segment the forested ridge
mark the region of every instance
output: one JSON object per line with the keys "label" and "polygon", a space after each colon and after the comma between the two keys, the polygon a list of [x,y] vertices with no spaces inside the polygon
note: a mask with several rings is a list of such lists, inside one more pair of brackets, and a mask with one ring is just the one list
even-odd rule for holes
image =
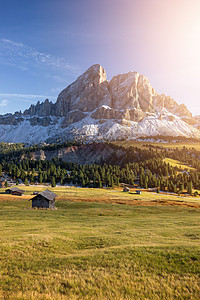
{"label": "forested ridge", "polygon": [[[123,150],[120,158],[112,155],[105,160],[98,163],[82,165],[75,163],[64,161],[55,157],[51,161],[43,160],[34,160],[30,158],[21,159],[24,153],[28,154],[41,149],[55,150],[54,149],[70,147],[75,145],[79,146],[80,142],[65,142],[65,143],[56,145],[56,144],[41,146],[36,145],[31,147],[26,148],[21,144],[15,144],[7,145],[0,142],[0,173],[6,174],[18,183],[32,184],[37,183],[49,183],[53,186],[59,183],[60,185],[69,184],[78,185],[84,187],[100,187],[104,186],[109,187],[119,186],[122,183],[143,188],[155,188],[159,191],[180,192],[184,190],[191,194],[193,189],[200,189],[200,152],[194,149],[188,149],[184,147],[181,149],[154,149],[154,147],[150,147],[146,149],[142,149],[137,147],[130,147],[126,149],[121,146],[105,143],[105,144],[115,150]],[[188,172],[186,165],[185,170],[176,166],[172,167],[170,164],[165,162],[166,157],[178,160],[196,169],[197,170]]]}

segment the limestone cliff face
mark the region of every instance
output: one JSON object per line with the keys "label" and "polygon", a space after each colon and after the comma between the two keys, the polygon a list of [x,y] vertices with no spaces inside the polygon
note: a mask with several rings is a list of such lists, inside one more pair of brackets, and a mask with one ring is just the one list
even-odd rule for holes
{"label": "limestone cliff face", "polygon": [[55,104],[54,104],[47,99],[45,101],[41,103],[38,101],[36,105],[31,105],[30,108],[24,111],[24,115],[27,116],[32,116],[36,115],[41,116],[46,116],[55,115]]}
{"label": "limestone cliff face", "polygon": [[[188,122],[195,123],[195,120],[190,120],[192,115],[184,104],[178,105],[176,101],[170,97],[163,94],[159,95],[152,87],[148,79],[144,75],[140,75],[136,72],[131,72],[114,76],[110,82],[107,82],[105,70],[99,65],[95,65],[90,68],[73,83],[61,92],[58,97],[56,104],[55,104],[57,116],[65,116],[70,112],[74,110],[84,112],[93,112],[92,115],[95,119],[110,119],[123,118],[124,114],[128,120],[137,121],[145,117],[146,113],[150,113],[160,111],[164,108],[173,113],[185,117]],[[125,110],[124,113],[116,110]],[[103,106],[107,106],[111,109],[107,109]]]}
{"label": "limestone cliff face", "polygon": [[105,104],[105,103],[110,104],[110,97],[108,89],[108,83],[106,79],[106,74],[104,69],[99,65],[95,65],[91,67],[73,83],[70,85],[59,94],[56,104],[56,116],[64,116],[71,111],[77,109],[83,112],[88,112],[92,111],[100,105],[100,103]]}
{"label": "limestone cliff face", "polygon": [[[164,109],[181,117],[189,124],[196,124],[196,120],[192,116],[184,104],[179,105],[170,97],[163,94],[159,95],[152,87],[149,81],[144,75],[140,75],[136,72],[131,72],[114,76],[110,82],[107,82],[106,71],[98,64],[91,67],[73,83],[66,88],[58,95],[57,102],[54,104],[47,99],[42,103],[39,102],[35,105],[31,105],[30,108],[24,111],[23,116],[31,116],[30,121],[32,125],[37,125],[47,126],[51,124],[50,116],[59,117],[64,117],[62,127],[64,128],[81,120],[91,113],[91,117],[95,119],[123,119],[135,122],[140,122],[148,113],[160,112]],[[0,123],[5,124],[18,124],[20,117],[16,118],[12,115],[5,117],[0,117]]]}
{"label": "limestone cliff face", "polygon": [[130,73],[114,76],[113,78],[109,83],[109,91],[112,99],[111,106],[111,107],[121,109],[130,108],[139,108],[138,97],[137,85],[139,76],[139,74],[135,72],[128,72]]}
{"label": "limestone cliff face", "polygon": [[[24,113],[18,112],[12,114],[0,115],[0,139],[7,141],[22,141],[25,139],[46,140],[48,136],[53,139],[57,135],[67,139],[73,136],[107,138],[119,138],[126,136],[133,138],[134,136],[163,134],[171,135],[199,136],[199,119],[193,117],[192,115],[184,104],[179,105],[175,100],[170,97],[163,94],[158,94],[152,87],[149,81],[144,75],[140,75],[136,72],[129,72],[125,74],[119,74],[108,81],[105,70],[98,64],[92,66],[74,82],[64,89],[58,96],[56,103],[52,103],[47,99],[42,103],[39,102],[35,105],[31,105]],[[39,133],[35,131],[43,131],[45,138]]]}

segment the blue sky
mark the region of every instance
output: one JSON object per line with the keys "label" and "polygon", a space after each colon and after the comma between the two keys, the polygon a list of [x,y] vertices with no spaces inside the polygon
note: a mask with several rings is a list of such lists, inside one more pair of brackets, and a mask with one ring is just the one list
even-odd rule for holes
{"label": "blue sky", "polygon": [[194,114],[200,114],[199,96],[200,92],[200,23],[199,19],[200,11],[200,2],[196,0],[100,0],[36,0],[32,1],[26,0],[0,0],[0,114],[28,108],[30,104],[45,100],[47,98],[54,101],[60,91],[72,82],[90,66],[97,63],[101,64],[106,70],[109,81],[114,75],[132,70],[146,75],[155,89],[160,93],[172,96],[179,103],[185,103]]}

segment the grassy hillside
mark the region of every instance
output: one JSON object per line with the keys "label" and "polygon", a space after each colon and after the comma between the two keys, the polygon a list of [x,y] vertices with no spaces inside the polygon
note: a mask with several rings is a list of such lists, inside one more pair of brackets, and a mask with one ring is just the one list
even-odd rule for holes
{"label": "grassy hillside", "polygon": [[164,158],[166,159],[164,160],[167,164],[168,163],[173,167],[177,167],[182,169],[183,170],[187,169],[189,171],[195,171],[195,169],[191,167],[186,164],[181,163],[180,161],[168,158]]}
{"label": "grassy hillside", "polygon": [[[58,188],[53,190],[60,194],[56,202],[57,210],[31,210],[29,201],[32,187],[26,187],[29,195],[22,197],[0,195],[0,298],[5,299],[162,299],[199,299],[200,289],[200,252],[199,248],[200,236],[200,210],[196,208],[176,206],[153,206],[149,202],[151,196],[152,201],[166,197],[172,201],[174,197],[144,193],[142,195],[128,194],[120,191],[99,189],[79,189],[75,188],[65,189]],[[138,205],[123,205],[107,203],[94,203],[96,198],[102,201],[117,201],[122,203],[128,201],[138,201]],[[191,199],[185,199],[185,203],[191,204]],[[76,202],[87,198],[89,202]],[[142,201],[147,204],[152,206],[142,206]]]}
{"label": "grassy hillside", "polygon": [[168,149],[177,149],[175,148],[181,149],[185,146],[187,148],[193,148],[198,151],[200,151],[200,143],[190,142],[191,141],[187,142],[160,142],[134,141],[115,141],[111,143],[127,148],[131,146],[133,147],[137,147],[142,149],[146,149],[149,148],[150,144],[153,147],[160,147]]}

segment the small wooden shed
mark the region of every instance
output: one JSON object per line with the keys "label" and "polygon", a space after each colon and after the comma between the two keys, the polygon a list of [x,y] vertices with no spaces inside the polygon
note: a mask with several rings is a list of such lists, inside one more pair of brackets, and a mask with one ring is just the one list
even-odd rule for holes
{"label": "small wooden shed", "polygon": [[25,191],[20,189],[16,187],[11,187],[13,188],[6,189],[5,193],[6,192],[8,194],[10,194],[20,196],[24,195]]}
{"label": "small wooden shed", "polygon": [[38,191],[33,191],[33,195],[37,195],[41,192]]}
{"label": "small wooden shed", "polygon": [[32,208],[49,208],[54,209],[55,207],[55,199],[57,196],[56,194],[47,189],[48,190],[46,190],[42,192],[37,194],[36,196],[29,200],[30,201],[32,201]]}
{"label": "small wooden shed", "polygon": [[130,189],[128,187],[124,187],[123,190],[123,192],[130,192]]}
{"label": "small wooden shed", "polygon": [[141,194],[142,192],[140,190],[136,190],[136,194]]}
{"label": "small wooden shed", "polygon": [[6,180],[4,179],[0,179],[0,188],[5,188],[6,184]]}

